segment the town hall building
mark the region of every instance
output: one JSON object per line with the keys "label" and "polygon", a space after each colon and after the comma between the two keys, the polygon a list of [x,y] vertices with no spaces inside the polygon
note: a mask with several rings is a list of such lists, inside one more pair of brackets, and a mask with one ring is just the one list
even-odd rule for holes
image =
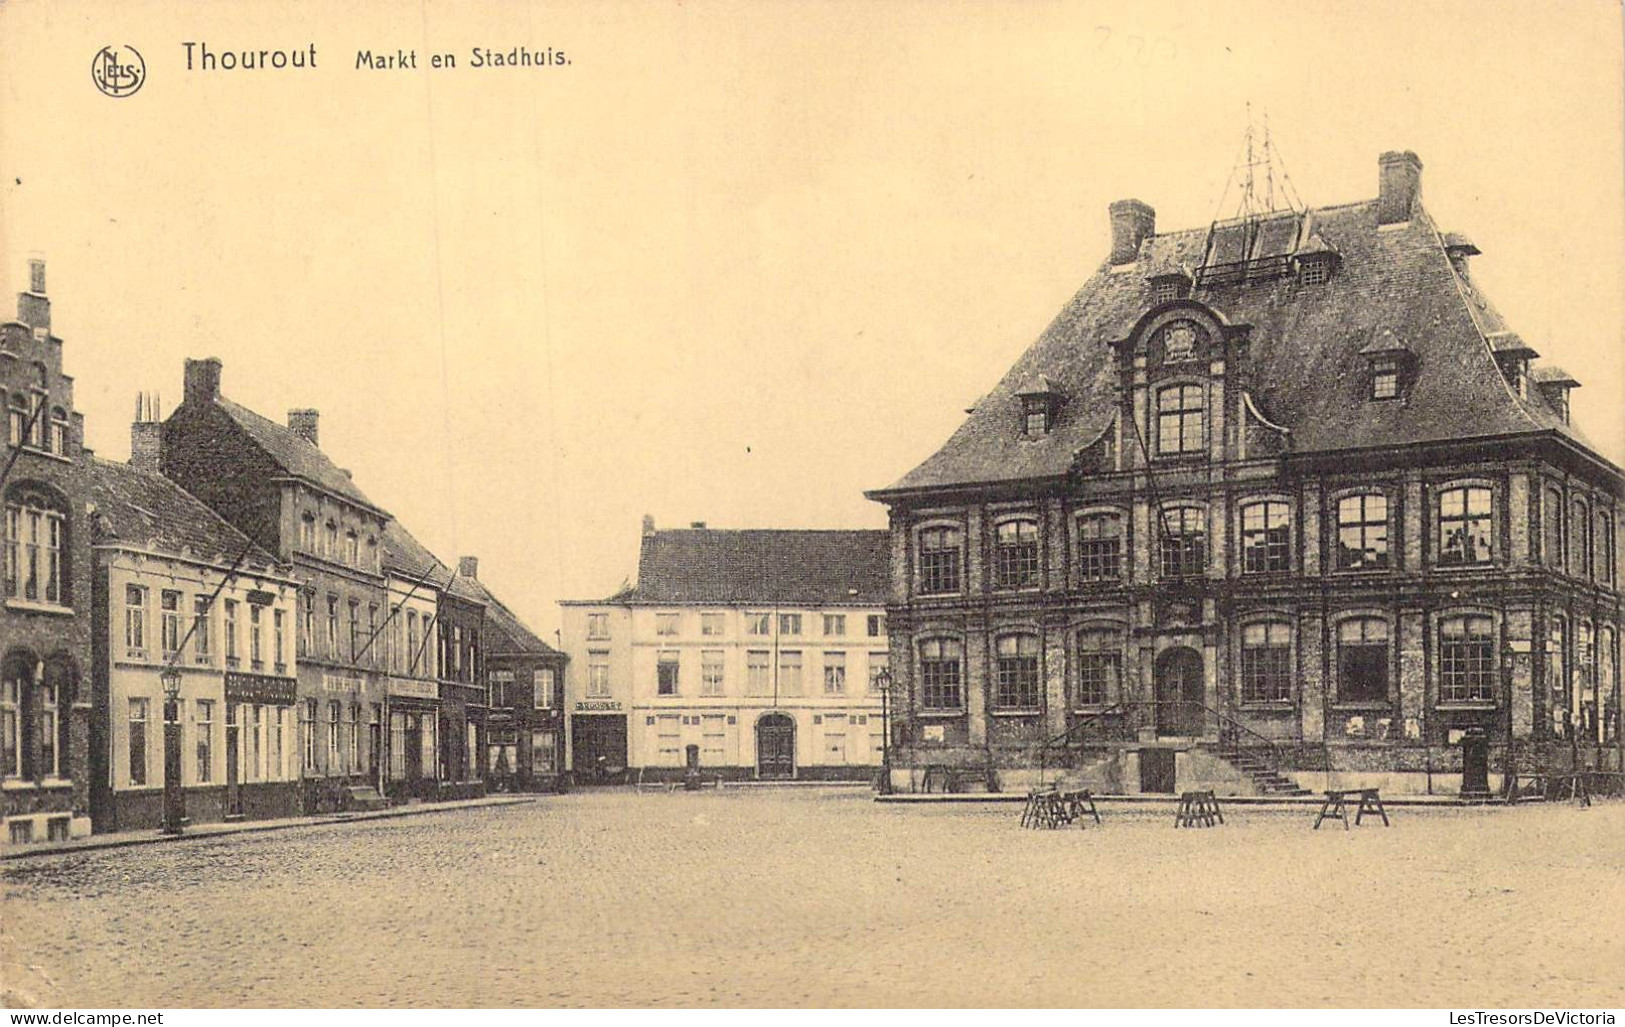
{"label": "town hall building", "polygon": [[920,789],[931,767],[1011,788],[1062,775],[1104,791],[1171,791],[1210,786],[1237,793],[1370,785],[1413,792],[1460,790],[1465,751],[1487,752],[1491,788],[1508,767],[1618,764],[1619,508],[1625,481],[1568,416],[1573,376],[1547,363],[1502,319],[1471,277],[1472,241],[1436,226],[1421,204],[1421,161],[1409,151],[1381,155],[1376,200],[1312,209],[1256,211],[1195,229],[1158,233],[1153,208],[1135,199],[1111,204],[1111,255],[941,448],[891,486],[868,493],[890,509],[890,644],[898,716],[894,785]]}

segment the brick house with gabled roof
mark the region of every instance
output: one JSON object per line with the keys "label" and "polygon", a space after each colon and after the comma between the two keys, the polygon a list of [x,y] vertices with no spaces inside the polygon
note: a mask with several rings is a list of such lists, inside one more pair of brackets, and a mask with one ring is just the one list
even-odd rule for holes
{"label": "brick house with gabled roof", "polygon": [[1159,235],[1151,207],[1132,199],[1111,205],[1112,254],[939,450],[891,486],[868,493],[891,510],[891,652],[903,720],[897,784],[918,786],[925,764],[993,766],[1010,782],[1047,777],[1056,764],[1098,788],[1165,790],[1205,782],[1244,792],[1361,779],[1416,791],[1460,786],[1464,736],[1487,735],[1496,772],[1515,763],[1607,759],[1618,737],[1620,473],[1568,419],[1569,374],[1539,365],[1474,283],[1467,266],[1479,249],[1463,236],[1441,233],[1421,205],[1421,161],[1409,152],[1381,156],[1377,200],[1314,209],[1275,211]]}
{"label": "brick house with gabled roof", "polygon": [[580,782],[629,768],[644,778],[680,776],[692,746],[703,774],[734,778],[869,779],[882,763],[882,702],[873,682],[889,661],[884,610],[889,540],[886,531],[821,530],[717,530],[698,523],[687,529],[660,531],[646,518],[636,583],[603,600],[562,602],[570,767]]}

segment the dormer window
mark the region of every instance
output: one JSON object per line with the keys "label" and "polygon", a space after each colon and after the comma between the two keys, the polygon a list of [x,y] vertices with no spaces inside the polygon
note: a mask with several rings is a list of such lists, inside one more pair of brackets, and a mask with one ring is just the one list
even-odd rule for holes
{"label": "dormer window", "polygon": [[1340,261],[1340,254],[1332,247],[1316,232],[1312,233],[1296,254],[1296,263],[1300,285],[1316,286],[1325,284],[1329,279],[1335,267]]}
{"label": "dormer window", "polygon": [[1191,276],[1183,267],[1173,264],[1162,264],[1147,278],[1151,286],[1153,305],[1158,305],[1174,301],[1188,296],[1192,282]]}
{"label": "dormer window", "polygon": [[1579,386],[1579,382],[1561,368],[1553,366],[1542,366],[1533,369],[1529,375],[1530,380],[1535,386],[1544,401],[1565,424],[1569,423],[1570,417],[1569,394],[1570,390]]}
{"label": "dormer window", "polygon": [[1329,280],[1330,274],[1330,262],[1322,258],[1303,261],[1300,270],[1300,278],[1301,284],[1308,286],[1325,284]]}
{"label": "dormer window", "polygon": [[1360,353],[1368,362],[1369,399],[1375,401],[1403,398],[1412,376],[1414,361],[1412,352],[1390,329],[1380,328],[1373,332],[1373,339]]}
{"label": "dormer window", "polygon": [[1177,283],[1170,279],[1163,279],[1153,284],[1153,303],[1160,304],[1170,302],[1181,297]]}
{"label": "dormer window", "polygon": [[1398,357],[1375,357],[1371,364],[1371,398],[1377,400],[1397,398],[1399,394],[1400,364]]}
{"label": "dormer window", "polygon": [[1498,367],[1511,390],[1520,397],[1527,397],[1527,385],[1529,361],[1540,355],[1520,339],[1517,334],[1509,331],[1488,334],[1487,339]]}
{"label": "dormer window", "polygon": [[1047,377],[1040,375],[1033,383],[1022,389],[1017,394],[1022,403],[1024,435],[1030,438],[1046,436],[1053,426],[1060,399],[1059,393]]}

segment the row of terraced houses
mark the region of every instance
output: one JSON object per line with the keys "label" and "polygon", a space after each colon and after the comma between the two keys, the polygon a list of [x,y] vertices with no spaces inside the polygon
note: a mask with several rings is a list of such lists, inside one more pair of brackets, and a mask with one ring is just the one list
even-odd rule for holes
{"label": "row of terraced houses", "polygon": [[[150,401],[139,401],[127,464],[98,458],[86,446],[60,339],[52,334],[44,262],[35,261],[15,319],[0,326],[0,390],[7,416],[4,456],[4,594],[0,614],[0,794],[6,843],[26,843],[158,825],[166,774],[178,773],[188,820],[267,818],[556,786],[563,756],[563,655],[536,636],[481,582],[474,557],[444,565],[320,449],[316,410],[291,410],[285,425],[265,418],[222,395],[219,359],[187,360],[183,403],[162,422]],[[179,724],[179,752],[166,752],[165,724]],[[178,674],[178,696],[169,702],[162,680]]]}

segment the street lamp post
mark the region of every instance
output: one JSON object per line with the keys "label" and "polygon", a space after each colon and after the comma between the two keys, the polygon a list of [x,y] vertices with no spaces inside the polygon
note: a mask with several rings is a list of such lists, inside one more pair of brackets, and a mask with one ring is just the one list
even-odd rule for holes
{"label": "street lamp post", "polygon": [[184,806],[181,779],[181,727],[178,706],[181,678],[180,672],[172,666],[164,669],[160,676],[165,697],[164,712],[164,813],[161,833],[168,835],[179,835],[183,833]]}
{"label": "street lamp post", "polygon": [[883,727],[882,746],[882,770],[878,790],[879,795],[892,795],[890,748],[889,700],[892,683],[892,679],[889,669],[880,669],[875,676],[875,687],[882,699],[882,723]]}

